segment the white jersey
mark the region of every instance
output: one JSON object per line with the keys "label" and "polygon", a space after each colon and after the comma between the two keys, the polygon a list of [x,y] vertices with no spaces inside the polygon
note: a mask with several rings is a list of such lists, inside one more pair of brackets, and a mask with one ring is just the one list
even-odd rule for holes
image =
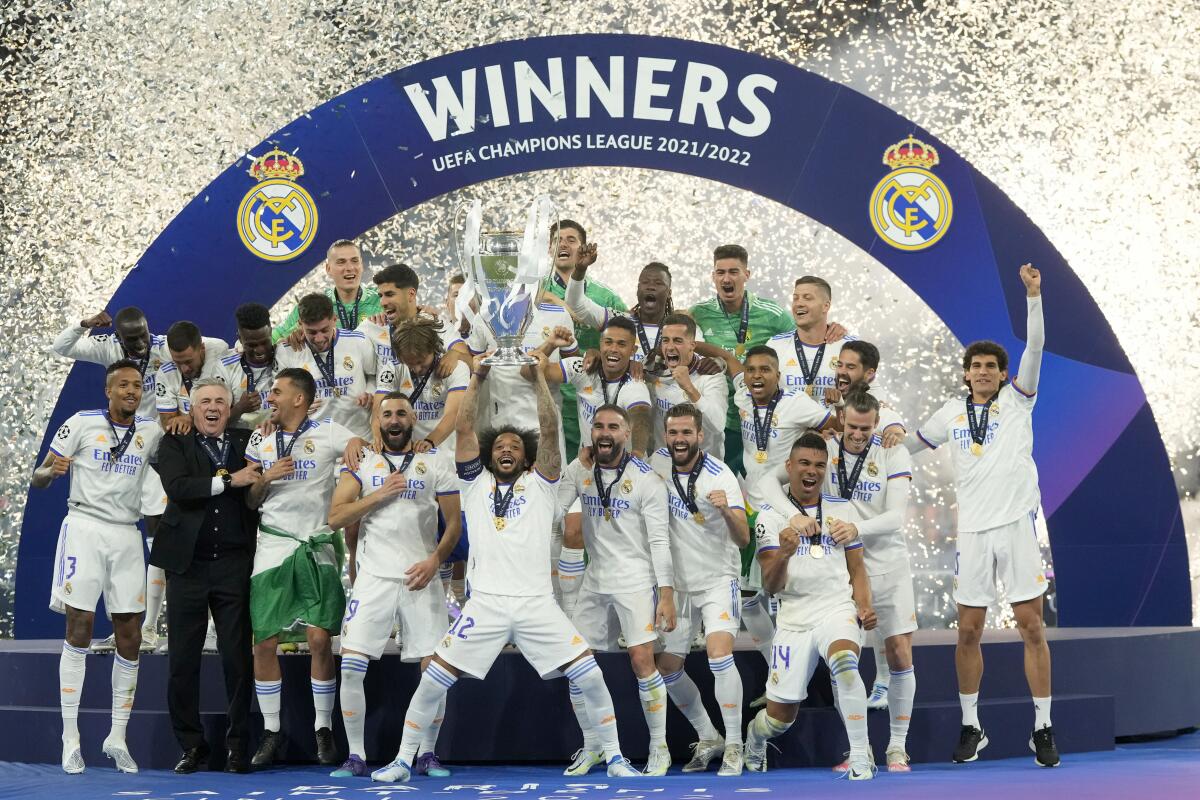
{"label": "white jersey", "polygon": [[[868,575],[882,575],[894,570],[908,567],[909,553],[902,529],[912,475],[911,456],[903,446],[883,448],[881,439],[877,434],[871,440],[863,457],[864,461],[850,501],[863,523],[857,525],[865,550],[865,562]],[[842,497],[838,465],[840,434],[827,441],[829,456],[823,491],[831,496]],[[849,481],[859,459],[859,455],[845,453],[845,472]]]}
{"label": "white jersey", "polygon": [[[535,468],[518,476],[514,484],[498,484],[492,473],[484,468],[480,459],[456,463],[470,543],[467,578],[472,591],[493,595],[551,597],[553,593],[550,568],[552,531],[554,523],[561,515],[557,506],[557,480],[549,480]],[[512,495],[502,516],[496,516],[495,492],[504,498],[511,486]]]}
{"label": "white jersey", "polygon": [[896,408],[887,401],[881,394],[876,386],[870,384],[868,391],[880,404],[879,416],[876,429],[881,434],[891,427],[896,425],[907,430],[907,426]]}
{"label": "white jersey", "polygon": [[[965,397],[949,400],[918,429],[918,438],[932,449],[950,441],[958,505],[958,532],[975,532],[1006,525],[1034,511],[1040,502],[1037,468],[1032,455],[1033,439],[1032,416],[1036,395],[1025,396],[1013,383],[1003,386],[990,408],[986,433],[981,455],[973,455]],[[983,410],[983,405],[976,405],[977,422]]]}
{"label": "white jersey", "polygon": [[[689,377],[694,387],[700,394],[700,399],[694,404],[701,412],[703,424],[702,429],[704,434],[703,449],[718,459],[723,458],[724,434],[728,397],[727,377],[722,373],[706,375],[695,372],[695,366],[699,358],[694,356]],[[656,412],[654,424],[654,444],[656,448],[665,447],[665,423],[668,411],[676,405],[693,402],[670,375],[652,378],[648,384]]]}
{"label": "white jersey", "polygon": [[605,594],[616,594],[674,585],[671,547],[668,534],[666,493],[663,482],[646,462],[631,456],[619,477],[616,469],[601,468],[601,477],[606,488],[611,487],[608,509],[612,519],[606,517],[592,469],[584,467],[576,458],[564,471],[558,490],[558,507],[563,513],[578,497],[582,502],[584,540],[589,559],[582,586],[589,591]]}
{"label": "white jersey", "polygon": [[640,406],[650,407],[650,395],[647,386],[643,381],[632,378],[627,371],[618,381],[609,382],[604,379],[599,367],[595,374],[589,374],[583,370],[583,357],[574,356],[563,359],[559,364],[563,381],[574,386],[577,391],[577,410],[581,446],[591,445],[591,426],[597,407],[609,403],[622,407],[627,411]]}
{"label": "white jersey", "polygon": [[267,401],[275,374],[279,368],[275,361],[262,366],[251,365],[243,360],[243,353],[232,350],[221,359],[217,376],[223,379],[232,392],[234,404],[238,402],[251,388],[259,395],[261,404],[258,411],[246,413],[231,423],[231,427],[253,429],[270,417],[270,411]]}
{"label": "white jersey", "polygon": [[671,476],[675,473],[669,452],[664,447],[653,454],[652,464],[665,483],[667,490],[671,550],[675,567],[675,589],[680,592],[700,592],[737,579],[741,571],[740,550],[732,540],[723,516],[707,499],[712,490],[724,490],[730,508],[746,510],[738,480],[729,467],[710,453],[700,452],[704,462],[695,484],[695,501],[702,521],[697,521],[696,515],[689,510],[686,495],[690,480],[689,473],[677,473],[678,479],[684,491],[682,495]]}
{"label": "white jersey", "polygon": [[[734,379],[734,400],[739,413],[744,455],[743,460],[750,504],[757,508],[762,500],[756,487],[765,475],[772,475],[789,457],[792,445],[809,428],[820,428],[832,415],[803,391],[782,392],[774,409],[765,451],[760,451],[757,445],[755,426],[755,410],[761,423],[766,423],[766,405],[757,407],[746,386],[743,373],[739,373]],[[759,452],[765,452],[765,460],[760,460]]]}
{"label": "white jersey", "polygon": [[334,380],[332,385],[324,378],[316,358],[326,363],[329,351],[315,355],[305,341],[298,352],[285,345],[277,349],[276,356],[279,369],[294,367],[305,369],[312,375],[316,383],[316,397],[322,400],[321,405],[313,411],[310,418],[314,419],[330,417],[333,421],[365,438],[370,437],[370,407],[358,406],[357,397],[364,393],[373,393],[374,385],[369,379],[375,376],[377,369],[375,349],[361,332],[338,329],[331,345]]}
{"label": "white jersey", "polygon": [[[825,407],[825,388],[836,388],[836,370],[843,343],[855,339],[851,335],[836,343],[814,346],[797,342],[796,331],[791,331],[773,336],[766,344],[779,355],[780,385],[785,391],[803,391]],[[806,362],[810,370],[818,360],[816,373],[811,383],[805,379],[803,366]]]}
{"label": "white jersey", "polygon": [[246,461],[260,464],[265,472],[285,454],[294,458],[292,473],[272,482],[260,510],[263,524],[302,538],[326,526],[330,501],[335,484],[334,473],[337,461],[354,435],[350,430],[327,418],[321,421],[307,420],[303,429],[294,435],[278,431],[265,437],[256,431],[252,433],[246,449]]}
{"label": "white jersey", "polygon": [[158,414],[177,412],[184,415],[190,414],[191,407],[190,396],[190,388],[195,380],[207,378],[221,377],[222,361],[231,348],[222,340],[204,338],[205,358],[199,374],[191,379],[185,381],[176,365],[169,358],[159,367],[155,379],[155,398],[156,410]]}
{"label": "white jersey", "polygon": [[[414,381],[408,366],[399,362],[380,368],[377,393],[385,394],[394,390],[400,391],[409,396],[415,416],[412,438],[416,442],[427,437],[445,416],[447,401],[453,393],[464,391],[470,380],[470,369],[464,361],[458,361],[449,376],[443,379],[431,374]],[[452,453],[456,442],[456,436],[453,430],[438,446]],[[436,361],[431,368],[431,373],[437,369]]]}
{"label": "white jersey", "polygon": [[[511,424],[521,429],[537,429],[537,398],[530,383],[521,376],[520,370],[511,367],[490,370],[483,386],[487,402],[481,398],[479,408],[484,417],[477,429]],[[539,303],[534,310],[521,345],[523,352],[527,353],[541,346],[556,326],[574,331],[574,322],[564,306],[551,303]],[[473,322],[467,342],[469,349],[476,355],[495,348],[496,341],[482,318]],[[553,363],[576,352],[571,350],[553,352],[549,359]]]}
{"label": "white jersey", "polygon": [[[364,319],[355,330],[364,335],[375,349],[380,379],[384,378],[384,370],[395,362],[391,344],[391,327],[387,325],[380,325],[368,319]],[[457,331],[453,326],[443,321],[438,331],[439,337],[443,351],[448,352],[454,345],[462,340]]]}
{"label": "white jersey", "polygon": [[[805,631],[814,628],[845,607],[854,605],[845,552],[864,547],[859,538],[843,546],[835,543],[828,533],[828,523],[831,518],[858,524],[860,519],[849,501],[823,495],[820,504],[822,514],[821,545],[826,555],[816,560],[809,555],[811,543],[803,536],[796,552],[789,560],[785,587],[776,595],[782,602],[777,618],[777,627],[798,631]],[[777,509],[768,505],[761,509],[756,521],[755,532],[758,553],[779,548],[779,533],[788,526],[789,518],[800,511],[792,507]],[[817,517],[818,505],[805,508],[809,516]]]}
{"label": "white jersey", "polygon": [[367,450],[356,472],[342,466],[341,472],[352,475],[360,484],[362,497],[366,497],[378,490],[393,470],[405,475],[407,487],[384,504],[363,517],[356,556],[358,569],[378,577],[402,580],[407,569],[415,563],[429,558],[437,547],[439,497],[459,494],[458,482],[450,459],[443,450],[432,449],[424,453],[391,454]]}
{"label": "white jersey", "polygon": [[59,427],[49,449],[57,455],[73,459],[69,470],[70,484],[68,507],[105,521],[121,524],[135,524],[141,517],[141,500],[142,482],[149,468],[146,463],[156,455],[163,430],[156,420],[135,415],[132,436],[119,459],[114,459],[111,449],[118,446],[127,434],[129,427],[111,423],[106,410],[99,409],[76,412]]}

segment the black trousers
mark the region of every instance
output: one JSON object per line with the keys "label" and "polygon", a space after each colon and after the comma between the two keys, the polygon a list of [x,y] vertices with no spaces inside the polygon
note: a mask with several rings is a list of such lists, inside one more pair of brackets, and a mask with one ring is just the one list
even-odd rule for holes
{"label": "black trousers", "polygon": [[249,738],[249,719],[253,689],[252,638],[249,605],[253,558],[248,552],[234,551],[211,561],[194,560],[186,572],[168,573],[166,590],[169,666],[168,707],[174,732],[184,750],[206,745],[199,712],[200,672],[208,615],[211,610],[216,631],[228,702],[226,749],[245,754]]}

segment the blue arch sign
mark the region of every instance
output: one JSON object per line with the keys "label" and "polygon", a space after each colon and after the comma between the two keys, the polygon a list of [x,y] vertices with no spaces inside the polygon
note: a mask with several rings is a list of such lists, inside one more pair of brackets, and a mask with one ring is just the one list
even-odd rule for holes
{"label": "blue arch sign", "polygon": [[[1047,350],[1036,423],[1036,449],[1064,625],[1187,625],[1191,614],[1186,548],[1174,482],[1159,434],[1139,382],[1101,312],[1065,261],[1035,225],[999,190],[947,145],[906,119],[857,92],[785,63],[698,42],[629,35],[578,35],[498,43],[431,59],[373,80],[295,119],[225,170],[173,219],[114,294],[109,309],[135,304],[147,310],[156,331],[177,318],[193,319],[206,331],[233,336],[232,308],[243,301],[275,302],[301,278],[333,239],[358,235],[405,209],[462,187],[517,173],[582,166],[618,166],[675,171],[725,183],[779,202],[834,230],[884,264],[919,295],[961,341],[992,337],[1019,352],[1024,324],[1023,291],[1014,267],[1029,260],[1042,268],[1047,291]],[[19,637],[60,636],[61,620],[44,607],[56,532],[65,505],[65,481],[29,496],[19,554],[16,629]],[[96,367],[74,367],[52,415],[47,437],[70,412],[98,404]]]}

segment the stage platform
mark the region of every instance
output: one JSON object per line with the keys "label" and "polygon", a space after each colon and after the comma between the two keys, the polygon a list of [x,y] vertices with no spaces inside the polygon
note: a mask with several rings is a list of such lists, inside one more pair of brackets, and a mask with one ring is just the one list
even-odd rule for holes
{"label": "stage platform", "polygon": [[[1116,629],[1049,629],[1054,667],[1054,724],[1062,753],[1112,750],[1117,738],[1176,732],[1200,724],[1200,683],[1194,680],[1195,665],[1200,663],[1200,628],[1124,628]],[[438,752],[448,762],[563,762],[581,744],[563,680],[542,681],[516,651],[503,653],[485,681],[465,679],[451,692]],[[10,762],[58,763],[61,727],[57,699],[59,641],[0,641],[0,755]],[[914,658],[918,688],[908,747],[914,763],[946,762],[958,738],[959,712],[953,662],[955,632],[924,631],[916,633]],[[984,636],[985,668],[979,713],[991,741],[981,760],[1026,756],[1033,714],[1023,673],[1023,648],[1016,631],[988,631]],[[772,764],[781,767],[828,766],[840,761],[847,748],[843,727],[832,706],[828,674],[819,670],[796,724],[772,755]],[[398,746],[406,703],[418,680],[418,669],[391,652],[370,668],[366,680],[368,761],[389,761]],[[144,654],[129,735],[130,750],[144,769],[169,768],[179,755],[166,710],[166,656]],[[283,729],[289,740],[287,759],[303,763],[314,755],[307,655],[284,656]],[[614,697],[624,752],[637,762],[646,757],[647,737],[633,677],[624,654],[600,654],[599,660]],[[111,656],[90,656],[81,702],[80,727],[89,766],[106,764],[98,748],[109,726]],[[223,692],[217,656],[205,656],[201,684],[201,709],[214,752],[213,767],[221,766],[220,742],[223,731]],[[761,693],[768,673],[763,659],[742,640],[736,655],[747,703]],[[668,738],[677,761],[685,761],[694,733],[673,706],[668,715]],[[721,720],[711,696],[712,679],[703,652],[691,655],[686,668],[699,685],[718,728]],[[868,723],[877,758],[882,761],[888,727],[887,712],[871,712]],[[873,678],[873,660],[868,649],[862,659],[864,680]],[[337,738],[344,753],[344,736],[338,723]]]}

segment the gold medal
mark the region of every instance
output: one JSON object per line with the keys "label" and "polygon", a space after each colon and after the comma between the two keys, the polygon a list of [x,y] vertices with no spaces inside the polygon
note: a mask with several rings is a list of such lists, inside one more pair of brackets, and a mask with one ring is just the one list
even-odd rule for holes
{"label": "gold medal", "polygon": [[767,459],[767,453],[764,451],[758,451],[755,455],[756,462],[761,464],[766,463]]}
{"label": "gold medal", "polygon": [[816,388],[814,384],[807,385],[805,390],[807,395],[810,397],[815,397]]}
{"label": "gold medal", "polygon": [[739,344],[735,345],[734,352],[736,357],[740,359],[745,355],[746,348],[744,344]]}
{"label": "gold medal", "polygon": [[970,446],[970,450],[971,454],[977,457],[982,455],[983,451],[983,447],[981,443],[973,442]]}
{"label": "gold medal", "polygon": [[216,470],[215,477],[224,477],[230,475],[229,471],[224,468]]}
{"label": "gold medal", "polygon": [[604,511],[604,519],[607,521],[611,521],[613,519],[611,510],[606,508]]}
{"label": "gold medal", "polygon": [[810,544],[809,554],[811,558],[818,560],[824,558],[825,554],[824,548],[822,544],[818,543],[819,544]]}
{"label": "gold medal", "polygon": [[332,395],[335,397],[340,397],[342,393],[341,387],[334,387],[332,390]]}
{"label": "gold medal", "polygon": [[696,523],[701,524],[705,523],[705,515],[701,512],[698,511],[693,514],[693,518]]}
{"label": "gold medal", "polygon": [[502,517],[494,517],[494,525],[497,531],[501,531],[505,529],[506,525],[506,520]]}

